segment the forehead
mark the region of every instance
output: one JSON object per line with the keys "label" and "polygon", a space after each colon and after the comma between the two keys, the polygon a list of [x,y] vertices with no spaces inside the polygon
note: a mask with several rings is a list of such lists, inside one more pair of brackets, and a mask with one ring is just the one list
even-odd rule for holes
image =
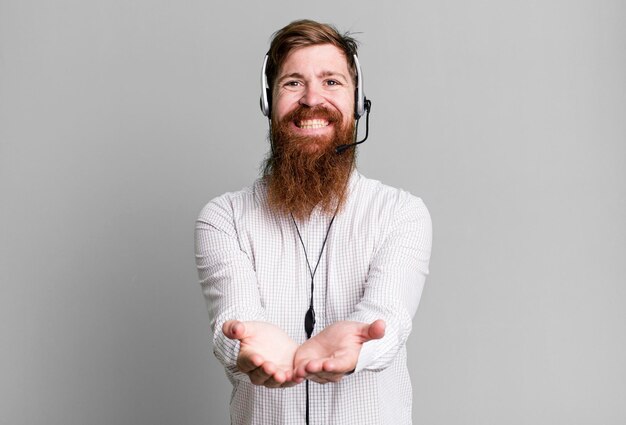
{"label": "forehead", "polygon": [[331,44],[318,45],[308,46],[295,49],[288,54],[281,66],[279,70],[279,76],[285,74],[296,72],[332,72],[344,74],[347,78],[349,74],[347,59],[343,51]]}

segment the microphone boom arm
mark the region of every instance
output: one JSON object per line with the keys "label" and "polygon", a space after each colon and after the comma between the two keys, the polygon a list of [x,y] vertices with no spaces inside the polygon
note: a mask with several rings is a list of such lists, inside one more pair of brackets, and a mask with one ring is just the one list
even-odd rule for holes
{"label": "microphone boom arm", "polygon": [[[345,144],[338,146],[335,150],[337,154],[341,154],[348,149],[364,142],[367,140],[369,131],[369,116],[371,108],[371,101],[365,98],[364,105],[366,112],[366,133],[364,138],[360,141],[349,144]],[[355,140],[358,136],[358,121],[357,123],[357,129],[355,136]]]}

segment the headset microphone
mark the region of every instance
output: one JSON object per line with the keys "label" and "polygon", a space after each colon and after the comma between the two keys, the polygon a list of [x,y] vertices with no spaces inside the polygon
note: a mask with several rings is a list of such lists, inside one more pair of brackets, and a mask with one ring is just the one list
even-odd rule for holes
{"label": "headset microphone", "polygon": [[[335,151],[337,154],[341,154],[348,149],[364,142],[367,140],[369,131],[369,115],[371,108],[371,101],[365,98],[364,101],[364,107],[366,114],[367,112],[366,119],[366,133],[364,138],[360,141],[349,144],[344,144],[336,147]],[[357,127],[355,133],[359,132],[358,131],[358,120],[357,123]],[[355,136],[356,139],[356,133]]]}

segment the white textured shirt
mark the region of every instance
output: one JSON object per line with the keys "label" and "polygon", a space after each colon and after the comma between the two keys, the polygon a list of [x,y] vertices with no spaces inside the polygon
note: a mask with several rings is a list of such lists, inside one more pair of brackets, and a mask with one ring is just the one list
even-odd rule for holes
{"label": "white textured shirt", "polygon": [[[387,186],[353,171],[348,186],[348,199],[332,224],[315,278],[313,295],[316,320],[314,335],[334,322],[348,320],[369,323],[382,318],[386,323],[385,337],[365,343],[361,350],[355,372],[346,376],[338,383],[318,384],[310,381],[310,424],[354,425],[379,424],[399,425],[411,423],[412,390],[407,367],[405,345],[421,295],[430,257],[432,234],[430,216],[423,202],[407,192]],[[208,306],[215,355],[224,366],[233,387],[230,410],[232,424],[305,424],[305,384],[283,389],[271,389],[252,384],[247,376],[235,368],[240,342],[227,339],[221,331],[226,320],[266,321],[279,326],[299,344],[305,342],[304,319],[310,301],[311,279],[304,252],[291,216],[273,213],[268,207],[266,184],[259,178],[252,187],[215,198],[204,207],[196,223],[196,258],[200,281]],[[308,220],[297,222],[311,265],[315,267],[331,218],[316,208]]]}

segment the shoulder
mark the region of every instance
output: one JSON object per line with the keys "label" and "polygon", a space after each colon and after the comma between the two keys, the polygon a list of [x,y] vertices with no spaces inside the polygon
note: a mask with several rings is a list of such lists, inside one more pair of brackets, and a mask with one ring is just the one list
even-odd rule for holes
{"label": "shoulder", "polygon": [[432,223],[430,214],[422,199],[405,190],[386,185],[376,180],[362,178],[360,190],[367,195],[362,195],[363,204],[357,208],[364,210],[365,223],[369,224],[368,229],[376,228],[372,224],[379,226],[380,232],[380,247],[392,247],[406,249],[422,264],[422,272],[428,273],[428,262],[432,245]]}
{"label": "shoulder", "polygon": [[265,204],[266,194],[265,184],[262,179],[258,179],[253,185],[234,192],[228,192],[214,198],[203,207],[200,212],[197,221],[215,225],[222,223],[233,223],[237,218],[250,212],[258,209]]}
{"label": "shoulder", "polygon": [[367,178],[362,175],[359,175],[351,193],[352,199],[357,209],[367,211],[380,217],[386,217],[396,219],[402,216],[410,216],[416,218],[420,218],[430,223],[430,215],[426,206],[422,199],[405,190],[387,185],[377,180]]}

